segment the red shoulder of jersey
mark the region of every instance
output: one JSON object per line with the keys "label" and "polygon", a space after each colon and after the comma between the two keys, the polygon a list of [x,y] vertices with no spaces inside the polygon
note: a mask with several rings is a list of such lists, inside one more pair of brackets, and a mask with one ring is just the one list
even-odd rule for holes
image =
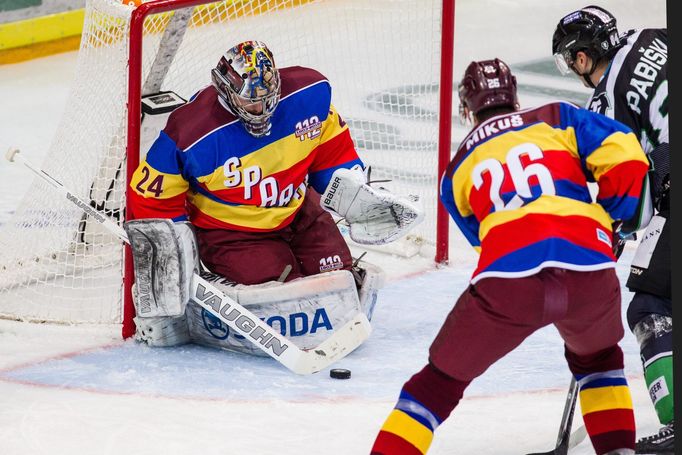
{"label": "red shoulder of jersey", "polygon": [[279,69],[281,84],[281,97],[283,98],[302,89],[323,81],[327,82],[327,78],[316,70],[309,68],[298,66],[292,66]]}
{"label": "red shoulder of jersey", "polygon": [[[189,102],[175,110],[170,116],[164,131],[177,145],[179,149],[184,150],[206,135],[217,129],[239,120],[237,116],[232,113],[220,103],[217,92],[213,86],[209,85],[203,89]],[[281,94],[282,98],[320,82],[327,82],[326,78],[316,70],[298,66],[280,68],[281,86]]]}
{"label": "red shoulder of jersey", "polygon": [[203,89],[189,102],[181,106],[171,113],[164,131],[176,144],[179,149],[184,150],[200,139],[214,130],[238,120],[236,116],[220,104],[215,88],[209,85]]}

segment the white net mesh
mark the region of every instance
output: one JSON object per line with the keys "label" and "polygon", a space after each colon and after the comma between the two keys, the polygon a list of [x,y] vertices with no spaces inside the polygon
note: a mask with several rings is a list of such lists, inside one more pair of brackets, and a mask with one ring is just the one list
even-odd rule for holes
{"label": "white net mesh", "polygon": [[[333,86],[333,102],[349,125],[361,158],[373,168],[372,179],[392,179],[384,185],[399,194],[420,194],[428,217],[414,234],[421,240],[433,243],[436,234],[438,101],[440,58],[441,0],[261,0],[216,2],[184,10],[192,14],[187,27],[178,26],[182,12],[150,15],[145,22],[142,83],[146,90],[170,90],[187,99],[210,82],[210,72],[225,49],[248,38],[267,42],[279,67],[297,65],[313,67],[327,76]],[[84,217],[79,210],[37,179],[12,217],[0,230],[0,317],[73,322],[121,322],[122,250],[120,242]],[[128,37],[131,8],[115,0],[89,0],[74,84],[62,121],[42,168],[81,197],[93,199],[94,204],[116,218],[123,214],[125,169]],[[163,34],[175,16],[175,35]]]}

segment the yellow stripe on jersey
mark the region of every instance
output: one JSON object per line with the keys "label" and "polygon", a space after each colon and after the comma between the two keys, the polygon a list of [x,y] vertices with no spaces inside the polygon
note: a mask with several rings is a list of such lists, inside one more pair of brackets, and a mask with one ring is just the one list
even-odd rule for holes
{"label": "yellow stripe on jersey", "polygon": [[330,105],[330,109],[328,117],[325,121],[325,127],[322,132],[321,143],[325,143],[331,139],[337,136],[343,132],[348,129],[348,125],[344,123],[342,127],[341,124],[340,117],[336,109],[333,105]]}
{"label": "yellow stripe on jersey", "polygon": [[[240,169],[244,170],[252,166],[260,168],[261,178],[286,171],[307,158],[316,146],[327,142],[349,128],[346,124],[341,126],[338,114],[333,106],[331,106],[328,118],[324,121],[325,127],[320,126],[322,136],[319,141],[312,141],[307,139],[301,140],[295,133],[280,139],[266,146],[240,158]],[[231,169],[227,169],[227,174],[224,165],[215,169],[212,173],[197,179],[200,183],[205,184],[210,191],[218,191],[226,189],[226,180],[233,179]],[[239,185],[229,188],[243,188],[246,182],[242,180]]]}
{"label": "yellow stripe on jersey", "polygon": [[593,219],[601,224],[607,232],[611,230],[611,225],[612,221],[609,214],[599,204],[593,203],[589,204],[580,202],[564,197],[548,195],[542,195],[531,203],[511,211],[502,211],[489,214],[483,221],[480,226],[479,233],[479,237],[482,241],[490,230],[495,227],[521,218],[530,214],[547,214],[559,216],[580,216]]}
{"label": "yellow stripe on jersey", "polygon": [[[539,123],[517,131],[510,131],[480,145],[471,153],[499,161],[502,165],[506,164],[509,151],[513,148],[526,143],[536,146],[543,150],[557,150],[564,151],[578,158],[576,137],[572,127],[565,130],[554,128],[545,123]],[[469,156],[462,162],[453,175],[452,179],[453,183],[452,187],[458,189],[454,199],[458,209],[463,216],[467,216],[472,213],[469,203],[469,195],[474,188],[472,178],[474,168],[482,161]]]}
{"label": "yellow stripe on jersey", "polygon": [[[226,180],[234,179],[233,175],[242,175],[244,170],[251,167],[260,168],[257,180],[294,168],[296,164],[306,159],[318,144],[317,142],[308,140],[302,141],[293,134],[291,134],[249,154],[239,158],[241,172],[230,172],[236,169],[237,161],[229,166],[226,173],[224,165],[217,167],[212,173],[197,179],[200,183],[205,184],[210,191],[220,191],[226,188]],[[240,184],[231,188],[243,188],[246,183],[244,178],[240,178]]]}
{"label": "yellow stripe on jersey", "polygon": [[580,404],[583,415],[600,411],[616,409],[633,409],[632,401],[628,386],[622,386],[600,387],[591,388],[580,391]]}
{"label": "yellow stripe on jersey", "polygon": [[[635,135],[631,133],[616,132],[606,138],[599,148],[589,155],[586,160],[587,166],[597,180],[611,169],[624,162],[642,162],[648,165],[648,162],[645,157],[641,152],[641,147]],[[614,154],[619,158],[614,161]]]}
{"label": "yellow stripe on jersey", "polygon": [[571,153],[571,155],[577,158],[579,157],[577,141],[575,131],[573,127],[568,127],[567,129],[563,130],[557,127],[553,129],[550,125],[545,125],[551,132],[546,134],[553,134],[557,142],[558,148],[555,150],[564,150]]}
{"label": "yellow stripe on jersey", "polygon": [[199,193],[193,194],[189,192],[188,201],[206,215],[219,220],[224,220],[230,224],[247,228],[256,229],[271,230],[280,226],[282,222],[294,213],[302,203],[305,198],[292,198],[288,206],[279,207],[275,206],[264,209],[262,207],[251,205],[228,205],[214,201]]}
{"label": "yellow stripe on jersey", "polygon": [[168,174],[160,172],[148,165],[140,166],[134,173],[130,185],[135,192],[143,197],[148,198],[152,197],[160,199],[169,199],[187,191],[189,187],[188,183],[180,174]]}
{"label": "yellow stripe on jersey", "polygon": [[433,439],[433,432],[401,410],[394,409],[389,415],[382,427],[381,430],[392,433],[404,439],[421,451],[422,453],[426,453]]}

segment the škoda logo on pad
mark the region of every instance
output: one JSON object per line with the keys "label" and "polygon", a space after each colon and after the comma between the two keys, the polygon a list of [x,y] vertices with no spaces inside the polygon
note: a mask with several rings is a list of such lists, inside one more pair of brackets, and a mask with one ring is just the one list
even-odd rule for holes
{"label": "\u0161koda logo on pad", "polygon": [[227,321],[234,322],[238,331],[240,331],[243,336],[252,340],[271,350],[275,356],[280,356],[288,349],[288,345],[281,342],[259,324],[250,317],[244,314],[236,308],[231,308],[232,306],[226,298],[223,298],[206,289],[203,285],[198,283],[195,298],[199,301],[211,307],[216,313],[221,315]]}

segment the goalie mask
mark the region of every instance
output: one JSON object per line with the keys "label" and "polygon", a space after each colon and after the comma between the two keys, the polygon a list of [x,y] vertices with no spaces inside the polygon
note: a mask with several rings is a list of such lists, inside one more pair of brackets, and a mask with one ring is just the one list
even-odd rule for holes
{"label": "goalie mask", "polygon": [[585,77],[593,73],[598,62],[605,58],[610,58],[622,45],[616,25],[616,18],[603,8],[596,6],[588,6],[563,17],[559,22],[554,33],[552,43],[552,51],[556,65],[562,75],[569,74],[573,67],[578,51],[585,52],[592,60],[592,67],[588,73],[580,75],[593,87],[592,83]]}
{"label": "goalie mask", "polygon": [[263,42],[257,41],[245,41],[226,51],[212,71],[212,82],[220,97],[241,120],[246,130],[254,137],[261,137],[269,134],[271,127],[271,118],[279,102],[281,89],[279,73],[275,66],[274,59],[271,52]]}
{"label": "goalie mask", "polygon": [[458,87],[458,91],[460,103],[459,110],[460,121],[464,124],[471,119],[471,113],[478,116],[480,112],[490,108],[507,106],[515,110],[519,109],[517,94],[517,83],[508,66],[498,58],[493,60],[475,61],[470,63]]}

